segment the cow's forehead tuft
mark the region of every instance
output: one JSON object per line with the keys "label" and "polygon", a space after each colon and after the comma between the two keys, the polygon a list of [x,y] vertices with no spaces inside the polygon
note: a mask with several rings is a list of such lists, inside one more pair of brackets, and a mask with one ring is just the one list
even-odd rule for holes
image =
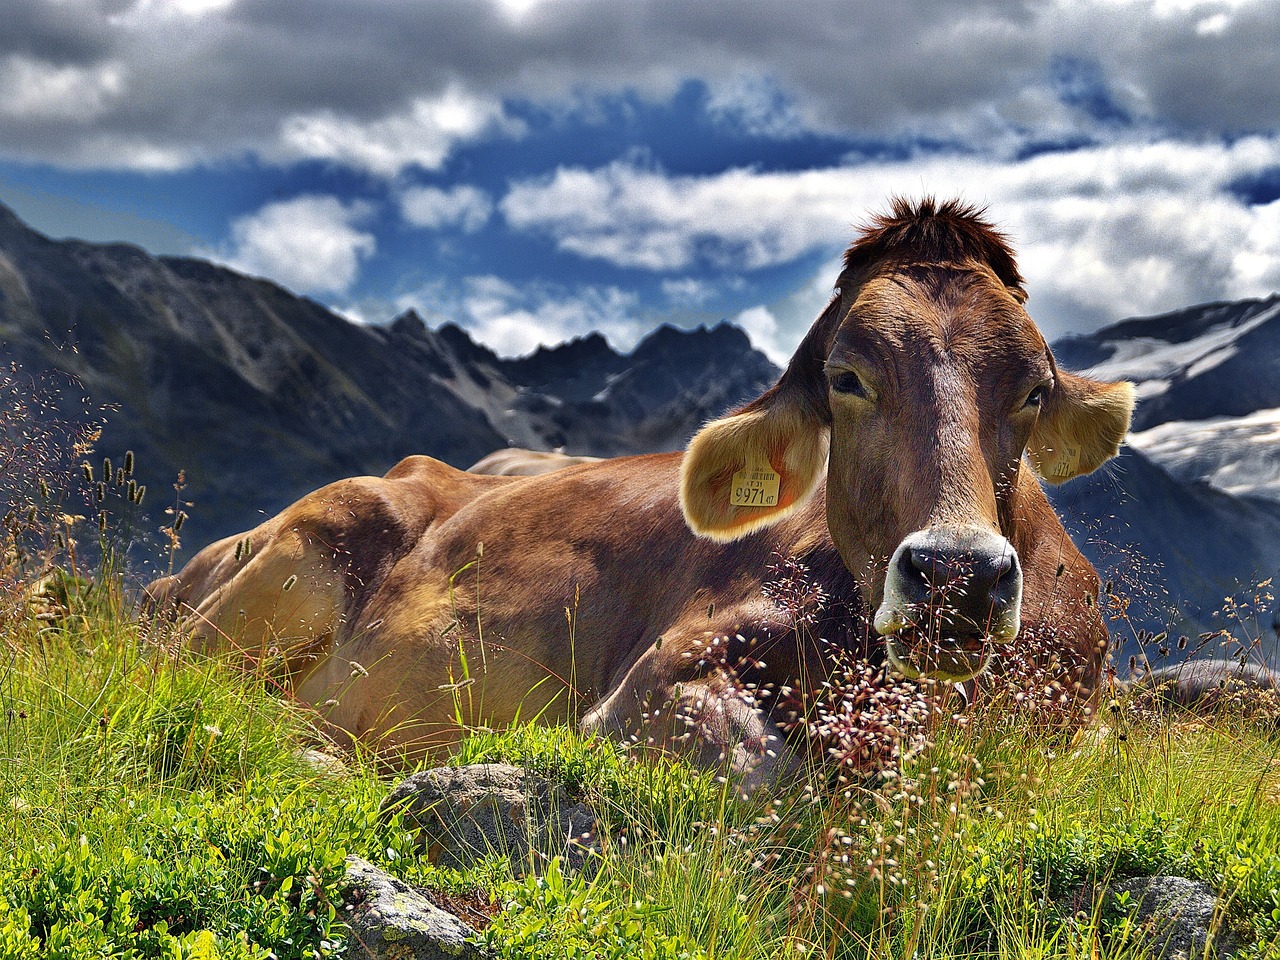
{"label": "cow's forehead tuft", "polygon": [[931,196],[913,203],[902,198],[894,198],[890,213],[875,216],[845,253],[844,264],[846,274],[857,272],[873,264],[897,260],[913,260],[939,263],[973,261],[987,265],[1002,283],[1011,288],[1021,288],[1023,281],[1007,238],[984,217],[982,209],[954,199],[938,203]]}

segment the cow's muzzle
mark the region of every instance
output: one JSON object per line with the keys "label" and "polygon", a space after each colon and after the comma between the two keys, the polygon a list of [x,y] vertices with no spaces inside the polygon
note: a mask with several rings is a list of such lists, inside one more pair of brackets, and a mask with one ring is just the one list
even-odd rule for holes
{"label": "cow's muzzle", "polygon": [[977,527],[938,527],[918,531],[905,538],[894,553],[887,572],[883,600],[875,613],[874,628],[884,637],[890,665],[906,676],[958,681],[978,675],[986,666],[991,643],[1010,642],[1019,632],[1023,573],[1016,552],[1008,539]]}

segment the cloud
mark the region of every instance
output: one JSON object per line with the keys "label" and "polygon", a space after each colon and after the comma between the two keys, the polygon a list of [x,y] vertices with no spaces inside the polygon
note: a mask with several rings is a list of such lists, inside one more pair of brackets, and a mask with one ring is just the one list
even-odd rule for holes
{"label": "cloud", "polygon": [[784,139],[803,133],[805,129],[804,118],[779,84],[770,78],[750,73],[746,73],[727,80],[716,81],[711,84],[707,101],[707,110],[712,116],[751,135]]}
{"label": "cloud", "polygon": [[737,314],[733,322],[746,331],[753,344],[777,364],[783,365],[787,362],[794,347],[793,343],[779,344],[781,328],[777,318],[767,306],[754,306]]}
{"label": "cloud", "polygon": [[669,176],[658,170],[638,168],[620,161],[599,169],[561,168],[551,176],[515,183],[499,205],[512,228],[550,235],[561,250],[623,266],[660,271],[683,270],[696,264],[749,270],[789,261],[849,234],[848,184],[840,184],[840,174],[827,171],[770,174],[738,169],[707,177]]}
{"label": "cloud", "polygon": [[376,242],[372,234],[359,229],[359,224],[371,213],[366,204],[345,203],[331,196],[305,195],[266,205],[255,213],[236,219],[231,226],[231,241],[228,247],[218,251],[201,251],[207,256],[242,272],[267,277],[296,292],[337,294],[347,291],[355,281],[360,263],[375,252]]}
{"label": "cloud", "polygon": [[123,70],[117,62],[87,66],[62,65],[18,54],[12,54],[0,60],[0,111],[0,116],[19,120],[41,118],[64,122],[81,122],[105,114],[124,89]]}
{"label": "cloud", "polygon": [[404,190],[400,197],[401,214],[406,221],[415,226],[437,230],[451,226],[457,226],[465,232],[475,232],[487,223],[493,211],[493,201],[486,192],[471,186],[461,185],[448,190],[431,187],[411,187]]}
{"label": "cloud", "polygon": [[717,286],[713,283],[693,277],[665,278],[661,283],[660,287],[663,294],[671,304],[685,307],[702,305],[710,301],[717,294]]}
{"label": "cloud", "polygon": [[556,284],[515,284],[494,275],[467,277],[458,287],[439,284],[402,297],[397,305],[400,310],[414,308],[423,313],[453,317],[477,339],[503,356],[527,355],[541,345],[554,345],[598,330],[616,347],[625,350],[632,348],[652,325],[640,316],[638,296],[610,286],[589,286],[571,288]]}
{"label": "cloud", "polygon": [[[154,167],[159,157],[187,165],[253,155],[275,160],[320,159],[382,174],[414,165],[436,170],[458,145],[476,137],[518,134],[503,104],[571,105],[626,91],[661,101],[691,78],[707,84],[710,113],[751,133],[787,137],[800,128],[858,135],[951,137],[983,152],[1091,129],[1090,106],[1105,101],[1120,107],[1129,124],[1187,136],[1274,128],[1274,91],[1280,88],[1280,19],[1271,0],[1171,2],[1163,0],[942,0],[930,5],[812,0],[799,4],[691,4],[686,0],[583,0],[566,4],[511,0],[442,0],[369,6],[342,0],[313,0],[304,18],[288,0],[145,2],[9,0],[0,58],[37,66],[38,85],[98,87],[109,74],[120,83],[103,97],[89,96],[88,116],[70,116],[67,96],[26,97],[23,116],[0,115],[3,156],[80,166]],[[1060,57],[1088,50],[1092,72],[1083,100],[1061,81]],[[26,81],[0,77],[0,103]]]}
{"label": "cloud", "polygon": [[1208,299],[1265,295],[1277,286],[1276,205],[1249,204],[1232,189],[1236,181],[1280,168],[1280,137],[1248,137],[1229,144],[1209,142],[1114,144],[1008,161],[970,157],[938,157],[795,172],[730,171],[708,176],[673,176],[616,162],[594,170],[567,167],[548,177],[515,184],[499,206],[513,228],[549,236],[561,250],[627,267],[666,272],[733,265],[742,270],[778,266],[815,253],[832,254],[852,238],[855,222],[884,207],[892,194],[957,196],[985,205],[1016,241],[1032,295],[1051,332],[1093,326],[1120,316],[1149,313]]}
{"label": "cloud", "polygon": [[365,122],[328,109],[284,119],[277,142],[262,151],[268,159],[284,162],[296,160],[324,160],[390,177],[413,165],[428,170],[439,170],[456,144],[476,139],[487,132],[500,129],[510,134],[519,130],[518,125],[504,117],[501,103],[451,86],[437,97],[416,99],[407,110]]}

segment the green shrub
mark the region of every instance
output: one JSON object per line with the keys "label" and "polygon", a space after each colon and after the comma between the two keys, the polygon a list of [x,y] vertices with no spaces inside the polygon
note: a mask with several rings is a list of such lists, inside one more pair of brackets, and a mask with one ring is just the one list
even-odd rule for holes
{"label": "green shrub", "polygon": [[542,960],[549,957],[590,960],[703,960],[708,955],[684,936],[662,932],[653,926],[653,921],[664,909],[616,901],[616,891],[561,872],[559,859],[553,859],[543,875],[512,884],[505,889],[506,907],[485,931],[482,941],[486,948],[508,960]]}

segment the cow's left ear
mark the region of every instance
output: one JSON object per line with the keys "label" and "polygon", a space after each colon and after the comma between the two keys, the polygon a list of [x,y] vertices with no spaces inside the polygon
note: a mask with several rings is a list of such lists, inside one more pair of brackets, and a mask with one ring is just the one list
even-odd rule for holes
{"label": "cow's left ear", "polygon": [[1133,384],[1126,382],[1106,383],[1058,370],[1054,387],[1041,409],[1027,448],[1028,458],[1038,474],[1050,483],[1058,483],[1092,472],[1118,453],[1119,447],[1128,430],[1135,400]]}
{"label": "cow's left ear", "polygon": [[691,440],[683,459],[679,500],[688,526],[698,535],[727,543],[789,516],[810,497],[826,472],[831,416],[822,366],[826,340],[839,316],[840,296],[836,296],[811,328],[777,384],[759,398],[734,413],[705,425]]}

